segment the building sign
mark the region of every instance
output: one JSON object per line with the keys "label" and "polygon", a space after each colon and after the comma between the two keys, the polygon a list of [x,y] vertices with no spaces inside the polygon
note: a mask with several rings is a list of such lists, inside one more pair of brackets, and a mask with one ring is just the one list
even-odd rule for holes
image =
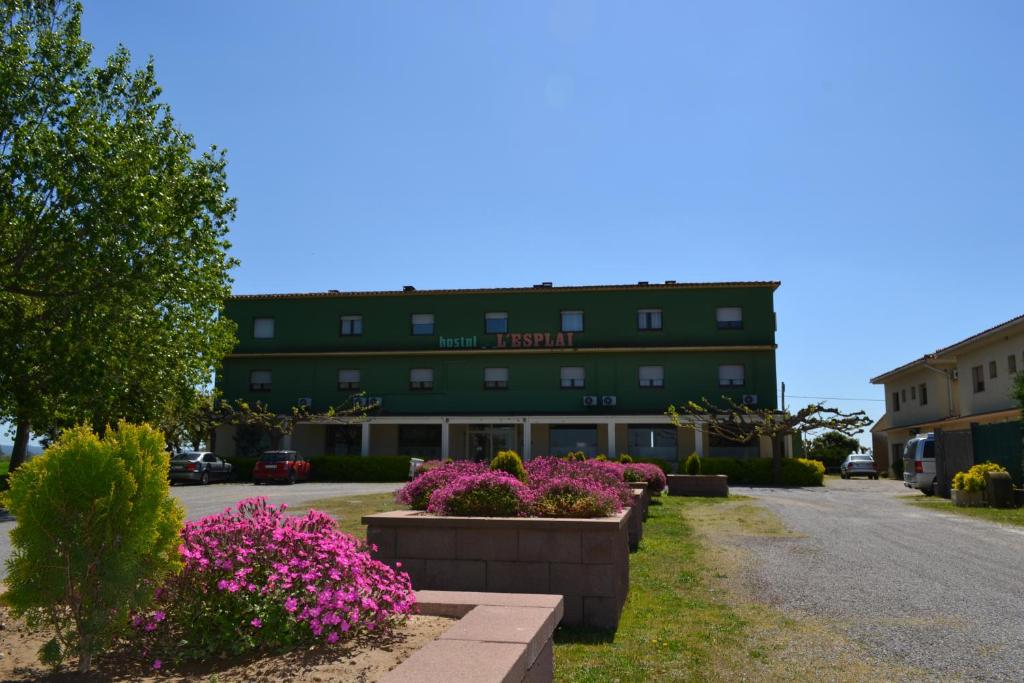
{"label": "building sign", "polygon": [[[499,349],[542,348],[559,348],[572,347],[574,343],[574,332],[557,333],[539,332],[537,333],[497,333],[495,348]],[[443,336],[439,338],[439,349],[471,349],[480,348],[477,336],[448,337]]]}

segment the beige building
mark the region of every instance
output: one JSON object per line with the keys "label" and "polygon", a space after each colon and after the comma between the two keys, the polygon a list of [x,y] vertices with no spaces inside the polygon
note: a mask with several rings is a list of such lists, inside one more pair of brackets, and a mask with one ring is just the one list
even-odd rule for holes
{"label": "beige building", "polygon": [[891,464],[893,457],[901,457],[903,446],[914,435],[940,429],[947,431],[967,429],[972,425],[1019,421],[1022,412],[1011,392],[1018,372],[1024,372],[1024,314],[871,379],[871,384],[884,385],[887,414],[871,429],[876,457],[881,468]]}

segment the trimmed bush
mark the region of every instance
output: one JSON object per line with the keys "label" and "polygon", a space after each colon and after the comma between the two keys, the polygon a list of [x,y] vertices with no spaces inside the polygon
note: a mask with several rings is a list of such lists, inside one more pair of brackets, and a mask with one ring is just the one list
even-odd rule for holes
{"label": "trimmed bush", "polygon": [[408,505],[414,510],[427,510],[433,492],[464,475],[475,475],[487,472],[488,468],[484,464],[468,461],[449,461],[421,473],[397,492],[395,497],[397,502]]}
{"label": "trimmed bush", "polygon": [[628,463],[633,463],[634,459],[628,454],[623,453],[618,456],[617,462],[625,464]]}
{"label": "trimmed bush", "polygon": [[529,511],[532,516],[556,518],[592,518],[609,516],[621,508],[617,494],[609,487],[592,480],[573,478],[557,478],[546,481],[534,491],[534,498]]}
{"label": "trimmed bush", "polygon": [[431,493],[427,510],[434,514],[450,516],[466,516],[511,517],[525,514],[532,499],[529,488],[518,479],[504,472],[498,471],[489,471],[482,474],[463,475],[452,480]]}
{"label": "trimmed bush", "polygon": [[952,482],[952,488],[958,490],[969,492],[984,491],[987,487],[987,482],[985,478],[985,473],[990,472],[1008,472],[1005,468],[995,463],[989,462],[984,462],[973,466],[966,471],[960,472],[955,475]]}
{"label": "trimmed bush", "polygon": [[[740,459],[709,457],[701,460],[702,474],[723,474],[729,476],[729,485],[772,486],[772,462],[771,458]],[[782,486],[823,486],[824,466],[820,461],[795,458],[787,458],[782,460]]]}
{"label": "trimmed bush", "polygon": [[624,466],[623,479],[627,482],[643,483],[646,484],[650,493],[655,494],[659,493],[665,489],[667,485],[667,479],[665,473],[659,468],[654,465],[646,463],[634,463]]}
{"label": "trimmed bush", "polygon": [[702,473],[701,460],[698,454],[695,452],[688,456],[684,464],[684,472],[688,475],[698,475]]}
{"label": "trimmed bush", "polygon": [[156,429],[121,422],[101,440],[87,426],[68,430],[42,455],[28,461],[11,476],[10,491],[4,494],[5,504],[19,522],[10,535],[14,552],[8,563],[7,590],[2,599],[16,616],[27,616],[29,623],[50,626],[57,636],[41,649],[47,664],[56,666],[69,654],[77,655],[79,671],[85,673],[91,669],[91,659],[125,631],[130,613],[150,605],[157,583],[182,566],[177,550],[184,511],[176,499],[170,495],[168,481],[169,460],[163,435]]}
{"label": "trimmed bush", "polygon": [[513,451],[509,450],[499,452],[490,463],[490,469],[493,471],[503,471],[507,473],[521,481],[525,482],[527,478],[526,472],[521,459],[519,455]]}
{"label": "trimmed bush", "polygon": [[570,461],[577,461],[582,462],[587,460],[585,453],[582,451],[572,451],[564,455],[563,460]]}
{"label": "trimmed bush", "polygon": [[675,468],[675,461],[667,460],[656,458],[634,458],[632,462],[654,465],[661,469],[664,474],[671,474]]}

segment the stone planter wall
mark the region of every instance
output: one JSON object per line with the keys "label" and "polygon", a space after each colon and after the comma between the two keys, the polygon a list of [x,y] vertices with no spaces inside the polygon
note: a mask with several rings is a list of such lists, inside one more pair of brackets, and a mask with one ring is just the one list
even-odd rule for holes
{"label": "stone planter wall", "polygon": [[628,525],[628,530],[629,548],[631,552],[639,550],[639,544],[643,536],[643,530],[644,520],[646,519],[645,488],[631,488],[633,500],[632,512],[629,516]]}
{"label": "stone planter wall", "polygon": [[955,506],[964,507],[984,507],[987,505],[985,501],[983,491],[974,491],[970,492],[962,490],[951,489],[951,500]]}
{"label": "stone planter wall", "polygon": [[434,591],[417,591],[417,612],[426,615],[451,617],[460,619],[436,640],[429,643],[383,677],[380,683],[461,683],[548,683],[553,680],[554,665],[552,635],[563,614],[563,599],[555,595],[527,595]]}
{"label": "stone planter wall", "polygon": [[728,479],[726,475],[667,475],[669,495],[680,496],[723,497],[728,496]]}
{"label": "stone planter wall", "polygon": [[552,594],[565,596],[562,624],[589,626],[606,629],[616,628],[629,585],[628,527],[631,508],[611,517],[594,519],[497,518],[432,516],[418,511],[396,511],[364,516],[362,522],[367,525],[367,541],[378,547],[373,557],[409,572],[414,589]]}

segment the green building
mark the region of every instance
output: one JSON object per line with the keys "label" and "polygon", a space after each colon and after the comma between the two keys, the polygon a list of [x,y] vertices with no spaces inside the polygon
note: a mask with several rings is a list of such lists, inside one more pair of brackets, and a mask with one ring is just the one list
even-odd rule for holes
{"label": "green building", "polygon": [[[371,405],[368,419],[333,418],[296,425],[287,445],[309,455],[410,455],[422,457],[488,458],[501,449],[515,449],[525,457],[577,451],[675,459],[689,454],[746,456],[764,454],[765,444],[744,447],[711,440],[699,429],[675,428],[664,414],[669,404],[725,395],[761,408],[776,408],[775,319],[772,296],[779,282],[669,283],[556,287],[547,282],[527,288],[419,291],[407,286],[400,291],[238,295],[227,301],[226,314],[237,322],[239,345],[225,361],[217,383],[225,398],[262,401],[283,414],[297,404],[308,404],[314,413],[358,399]],[[231,427],[219,431],[216,450],[227,455],[235,451]]]}

